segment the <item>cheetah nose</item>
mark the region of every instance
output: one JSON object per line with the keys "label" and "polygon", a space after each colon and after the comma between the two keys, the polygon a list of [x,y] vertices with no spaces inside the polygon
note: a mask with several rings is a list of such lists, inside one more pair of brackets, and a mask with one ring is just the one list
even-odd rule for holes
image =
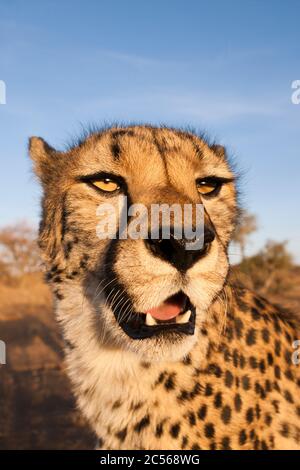
{"label": "cheetah nose", "polygon": [[188,239],[184,237],[179,239],[171,235],[169,239],[160,238],[158,239],[153,239],[149,238],[145,241],[146,245],[154,255],[168,262],[178,269],[179,271],[184,272],[191,268],[195,263],[197,261],[207,253],[209,248],[215,237],[215,233],[212,228],[205,227],[204,236],[204,242],[200,248],[188,249],[188,245],[196,241],[196,238],[192,239]]}

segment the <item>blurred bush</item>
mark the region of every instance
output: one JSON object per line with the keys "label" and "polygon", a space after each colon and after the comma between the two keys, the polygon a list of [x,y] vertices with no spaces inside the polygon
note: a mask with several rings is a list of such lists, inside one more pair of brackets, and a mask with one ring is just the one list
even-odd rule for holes
{"label": "blurred bush", "polygon": [[293,284],[290,273],[294,265],[292,257],[287,248],[287,242],[282,242],[268,241],[262,250],[253,256],[245,257],[240,264],[234,267],[235,278],[239,278],[242,282],[250,288],[259,292],[264,295],[267,294],[286,294],[286,291],[292,288]]}
{"label": "blurred bush", "polygon": [[37,232],[29,226],[26,222],[19,222],[19,223],[0,229],[0,281],[5,284],[14,285],[18,283],[24,275],[41,271],[41,264],[37,242]]}

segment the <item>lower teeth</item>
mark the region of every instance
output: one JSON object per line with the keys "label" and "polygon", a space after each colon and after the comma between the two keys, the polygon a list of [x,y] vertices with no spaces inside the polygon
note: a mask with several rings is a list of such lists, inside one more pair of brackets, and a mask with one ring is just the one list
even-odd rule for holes
{"label": "lower teeth", "polygon": [[[191,314],[191,310],[190,310],[178,315],[178,316],[174,318],[174,324],[176,321],[176,324],[181,324],[188,323],[190,319]],[[150,314],[146,314],[145,324],[148,326],[154,326],[159,324],[163,324],[164,322],[160,322],[158,323],[154,317]],[[166,324],[171,322],[165,322],[165,325]]]}
{"label": "lower teeth", "polygon": [[188,310],[188,311],[184,313],[177,316],[176,319],[176,323],[182,324],[187,323],[190,319],[191,314],[191,310]]}

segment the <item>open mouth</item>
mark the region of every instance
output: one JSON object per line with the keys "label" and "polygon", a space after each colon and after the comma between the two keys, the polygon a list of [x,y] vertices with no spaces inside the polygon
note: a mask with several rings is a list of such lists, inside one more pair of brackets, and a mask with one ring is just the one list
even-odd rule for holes
{"label": "open mouth", "polygon": [[152,337],[163,333],[164,332],[174,332],[186,335],[193,335],[195,328],[196,309],[195,308],[190,301],[189,297],[181,291],[168,298],[158,306],[150,309],[146,312],[136,312],[127,320],[119,320],[118,317],[117,312],[114,311],[116,319],[126,334],[133,339],[143,339]]}

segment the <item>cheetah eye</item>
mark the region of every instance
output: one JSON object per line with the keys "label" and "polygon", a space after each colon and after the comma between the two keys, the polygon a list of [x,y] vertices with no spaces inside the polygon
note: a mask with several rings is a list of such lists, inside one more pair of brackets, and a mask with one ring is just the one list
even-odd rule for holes
{"label": "cheetah eye", "polygon": [[198,179],[196,182],[198,192],[202,195],[209,196],[217,195],[217,194],[221,188],[223,181],[217,178],[211,177],[203,179]]}
{"label": "cheetah eye", "polygon": [[120,185],[115,181],[109,178],[102,178],[104,179],[95,180],[91,181],[91,184],[96,187],[102,191],[111,193],[116,191],[120,189]]}

